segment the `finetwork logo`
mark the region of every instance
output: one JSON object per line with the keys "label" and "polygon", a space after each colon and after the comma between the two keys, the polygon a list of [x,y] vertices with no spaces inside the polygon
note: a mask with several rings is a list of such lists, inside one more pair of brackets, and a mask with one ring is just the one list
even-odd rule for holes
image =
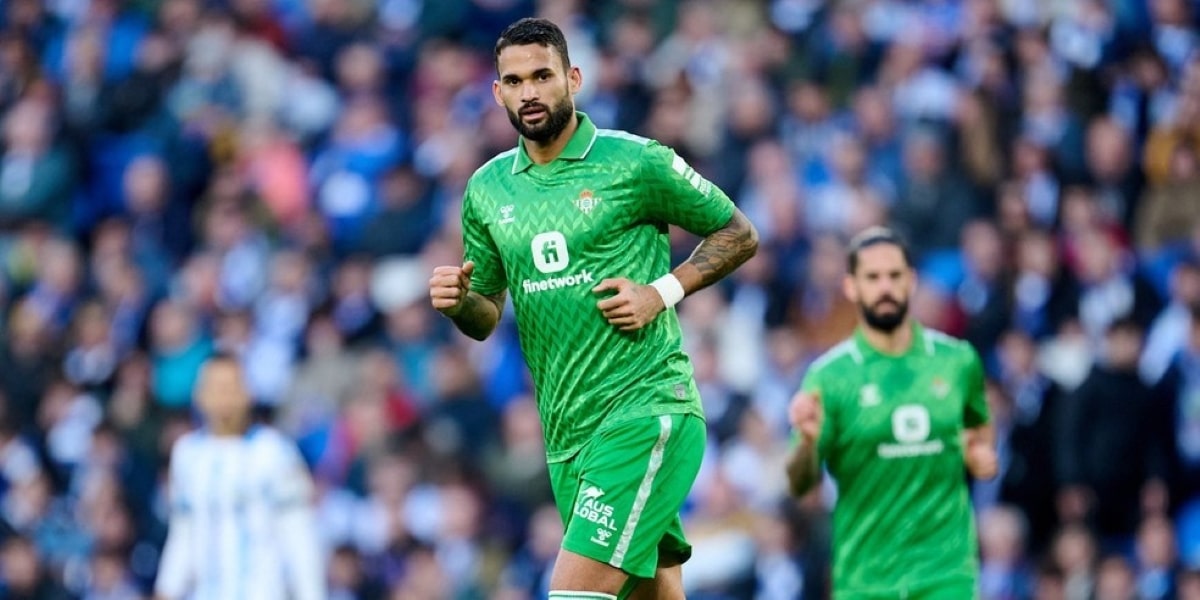
{"label": "finetwork logo", "polygon": [[570,258],[565,237],[560,231],[549,231],[535,235],[531,241],[530,248],[535,267],[541,272],[547,274],[560,272],[569,265]]}
{"label": "finetwork logo", "polygon": [[[570,255],[565,236],[556,230],[536,234],[531,240],[530,249],[534,265],[540,273],[549,274],[558,273],[566,269],[570,263]],[[553,277],[536,281],[526,279],[522,281],[522,288],[528,294],[571,287],[594,282],[593,274],[586,269],[576,274]]]}
{"label": "finetwork logo", "polygon": [[905,458],[940,454],[944,449],[944,442],[939,439],[929,439],[932,430],[930,416],[926,407],[914,403],[897,407],[892,414],[892,424],[893,436],[898,443],[885,443],[878,446],[878,455],[883,459]]}
{"label": "finetwork logo", "polygon": [[549,278],[537,281],[526,279],[522,281],[522,287],[525,292],[529,294],[550,290],[567,288],[594,282],[594,276],[590,271],[584,270],[578,274],[566,276]]}

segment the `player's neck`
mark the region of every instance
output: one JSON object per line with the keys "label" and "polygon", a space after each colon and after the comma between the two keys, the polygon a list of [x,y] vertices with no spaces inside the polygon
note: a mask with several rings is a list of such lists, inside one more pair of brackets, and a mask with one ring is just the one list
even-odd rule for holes
{"label": "player's neck", "polygon": [[216,420],[210,421],[209,428],[210,433],[215,437],[240,437],[245,435],[251,425],[249,417],[242,417],[225,420]]}
{"label": "player's neck", "polygon": [[908,351],[913,342],[913,328],[910,321],[907,319],[894,330],[887,332],[864,325],[862,327],[864,337],[869,345],[879,352],[888,355],[901,355]]}
{"label": "player's neck", "polygon": [[573,113],[566,127],[554,138],[545,142],[535,142],[528,139],[523,140],[526,152],[533,163],[539,165],[546,165],[559,157],[577,130],[579,125],[578,115]]}

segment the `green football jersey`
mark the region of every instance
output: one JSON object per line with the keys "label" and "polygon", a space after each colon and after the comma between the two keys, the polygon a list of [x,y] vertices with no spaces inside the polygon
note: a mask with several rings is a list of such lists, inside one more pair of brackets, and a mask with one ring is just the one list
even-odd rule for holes
{"label": "green football jersey", "polygon": [[859,331],[815,361],[806,374],[802,387],[806,391],[819,391],[826,415],[817,452],[837,485],[838,497],[834,512],[834,590],[837,598],[882,597],[902,598],[932,587],[954,586],[975,589],[978,571],[976,532],[966,477],[961,432],[988,422],[982,365],[976,352],[968,343],[914,324],[913,345],[902,355],[886,355],[873,348]]}
{"label": "green football jersey", "polygon": [[550,462],[567,460],[602,427],[631,418],[676,413],[702,414],[690,362],[682,350],[680,326],[674,310],[667,310],[639,332],[625,333],[608,323],[596,305],[603,298],[591,291],[602,279],[622,277],[647,284],[671,269],[667,224],[674,224],[702,236],[728,224],[735,206],[725,194],[694,171],[668,147],[628,133],[598,129],[584,113],[579,113],[579,126],[559,157],[547,165],[535,165],[520,145],[491,159],[470,178],[464,195],[462,216],[465,256],[476,264],[471,283],[473,291],[489,295],[507,288],[513,302],[521,346],[533,378]]}

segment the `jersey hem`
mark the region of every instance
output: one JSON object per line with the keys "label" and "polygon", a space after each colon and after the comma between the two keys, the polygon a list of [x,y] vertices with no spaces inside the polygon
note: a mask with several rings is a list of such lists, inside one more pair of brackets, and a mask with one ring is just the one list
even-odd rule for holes
{"label": "jersey hem", "polygon": [[696,407],[683,405],[677,406],[654,406],[653,410],[645,412],[641,411],[631,412],[607,419],[588,437],[587,441],[565,449],[552,452],[547,452],[546,457],[547,463],[560,463],[570,461],[589,446],[592,440],[615,427],[637,419],[654,417],[665,415],[685,414],[696,416],[702,420],[706,420],[701,409]]}

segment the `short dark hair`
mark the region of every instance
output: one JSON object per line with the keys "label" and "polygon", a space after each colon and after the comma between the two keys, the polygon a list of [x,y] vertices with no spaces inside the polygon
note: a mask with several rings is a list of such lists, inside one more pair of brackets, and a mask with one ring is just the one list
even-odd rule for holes
{"label": "short dark hair", "polygon": [[499,70],[498,60],[502,51],[509,46],[536,45],[553,48],[559,53],[565,71],[570,67],[570,62],[566,39],[561,29],[550,20],[542,18],[523,18],[511,24],[502,32],[495,45],[495,68]]}
{"label": "short dark hair", "polygon": [[884,244],[895,246],[900,250],[906,265],[911,268],[913,264],[910,248],[900,234],[889,228],[876,226],[864,230],[850,239],[847,258],[847,270],[852,276],[856,272],[861,251],[869,247]]}

